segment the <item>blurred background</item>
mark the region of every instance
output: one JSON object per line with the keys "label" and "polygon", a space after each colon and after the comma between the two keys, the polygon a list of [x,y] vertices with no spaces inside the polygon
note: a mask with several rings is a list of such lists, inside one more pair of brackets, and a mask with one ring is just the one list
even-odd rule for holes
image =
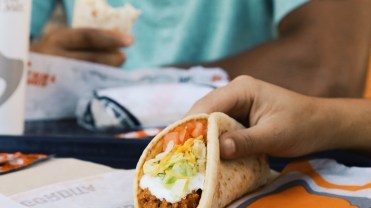
{"label": "blurred background", "polygon": [[[67,20],[66,19],[65,13],[63,12],[63,8],[61,3],[62,2],[58,1],[56,8],[50,20],[45,27],[44,32],[44,33],[48,33],[54,30],[58,30],[59,28],[68,27],[66,23]],[[364,98],[371,98],[371,51],[370,53],[369,64],[367,76],[367,80],[365,86]]]}

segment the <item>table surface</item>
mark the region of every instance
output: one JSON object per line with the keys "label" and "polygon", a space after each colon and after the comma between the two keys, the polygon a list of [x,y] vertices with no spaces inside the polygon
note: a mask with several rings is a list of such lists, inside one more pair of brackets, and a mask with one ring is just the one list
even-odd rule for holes
{"label": "table surface", "polygon": [[124,132],[118,130],[114,131],[100,132],[94,132],[83,128],[78,125],[75,119],[66,119],[62,120],[49,120],[33,121],[29,121],[25,122],[25,128],[24,135],[37,136],[45,135],[56,136],[54,135],[63,136],[79,136],[102,137],[111,137],[115,134]]}
{"label": "table surface", "polygon": [[30,190],[48,185],[87,177],[107,173],[116,170],[109,167],[97,164],[70,158],[56,159],[53,158],[47,161],[22,170],[23,171],[17,171],[10,174],[5,174],[0,177],[0,194],[11,195]]}
{"label": "table surface", "polygon": [[[116,131],[112,132],[92,132],[78,126],[75,120],[69,119],[70,120],[50,121],[46,121],[26,122],[25,132],[24,136],[0,136],[0,152],[13,152],[20,151],[26,153],[37,153],[52,154],[59,158],[71,157],[106,165],[116,168],[132,169],[135,168],[137,162],[142,152],[150,141],[150,138],[142,139],[119,139],[114,137],[114,135],[121,132]],[[354,153],[342,151],[329,151],[315,154],[304,157],[291,159],[270,157],[270,163],[272,169],[279,171],[289,162],[296,159],[329,158],[334,159],[341,163],[350,166],[371,167],[371,158]]]}
{"label": "table surface", "polygon": [[48,121],[38,121],[26,122],[25,127],[25,131],[23,136],[10,136],[0,135],[0,152],[15,152],[20,151],[26,153],[38,153],[51,154],[58,158],[70,157],[102,164],[116,168],[121,168],[130,169],[135,168],[137,162],[142,152],[150,141],[150,138],[140,139],[121,139],[114,137],[115,134],[124,132],[117,131],[99,132],[94,132],[81,128],[73,118],[68,120]]}

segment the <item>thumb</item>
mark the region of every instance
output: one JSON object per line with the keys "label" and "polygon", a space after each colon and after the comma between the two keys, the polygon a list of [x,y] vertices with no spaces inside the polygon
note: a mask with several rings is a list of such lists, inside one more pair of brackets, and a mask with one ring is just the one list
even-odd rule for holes
{"label": "thumb", "polygon": [[270,139],[268,139],[269,135],[268,135],[271,131],[263,126],[254,126],[254,127],[233,131],[228,132],[220,136],[220,141],[219,139],[220,147],[220,154],[223,159],[232,159],[244,157],[252,154],[259,153],[264,153],[269,152],[267,149],[273,145],[269,143]]}

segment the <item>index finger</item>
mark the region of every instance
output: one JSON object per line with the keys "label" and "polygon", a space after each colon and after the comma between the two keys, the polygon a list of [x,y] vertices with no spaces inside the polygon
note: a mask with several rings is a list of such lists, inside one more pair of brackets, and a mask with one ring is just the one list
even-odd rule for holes
{"label": "index finger", "polygon": [[254,93],[253,86],[254,79],[250,77],[246,76],[240,76],[234,80],[226,86],[217,89],[211,92],[204,97],[197,101],[191,108],[186,115],[190,115],[202,113],[222,112],[227,114],[235,118],[240,118],[247,115],[249,112],[253,102]]}
{"label": "index finger", "polygon": [[131,35],[124,35],[120,33],[114,31],[98,29],[90,28],[79,28],[75,29],[66,29],[52,35],[59,35],[56,39],[57,44],[67,49],[104,49],[102,50],[116,48],[125,47],[129,46],[134,40]]}

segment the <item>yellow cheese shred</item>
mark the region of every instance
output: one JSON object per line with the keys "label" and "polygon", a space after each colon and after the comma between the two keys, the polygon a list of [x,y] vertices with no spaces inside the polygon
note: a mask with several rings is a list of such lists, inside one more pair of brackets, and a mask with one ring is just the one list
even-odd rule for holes
{"label": "yellow cheese shred", "polygon": [[192,147],[194,143],[195,140],[203,140],[203,136],[202,135],[196,138],[191,138],[186,141],[182,146],[178,145],[174,145],[174,146],[170,153],[167,155],[162,159],[161,160],[157,168],[153,173],[152,175],[155,176],[163,170],[164,170],[166,164],[170,159],[173,155],[181,153],[182,155],[183,153],[185,157],[188,158],[189,162],[193,164],[196,164],[196,159],[193,153],[192,152]]}

